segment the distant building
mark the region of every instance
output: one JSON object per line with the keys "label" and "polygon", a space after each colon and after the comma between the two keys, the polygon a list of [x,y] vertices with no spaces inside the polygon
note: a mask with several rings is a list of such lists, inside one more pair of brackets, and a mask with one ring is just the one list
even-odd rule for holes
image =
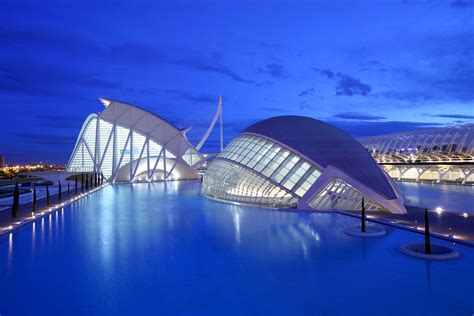
{"label": "distant building", "polygon": [[439,182],[474,183],[474,124],[463,125],[446,127],[368,137],[357,139],[392,178],[400,180]]}
{"label": "distant building", "polygon": [[0,155],[0,168],[4,168],[5,164],[4,157],[3,155]]}

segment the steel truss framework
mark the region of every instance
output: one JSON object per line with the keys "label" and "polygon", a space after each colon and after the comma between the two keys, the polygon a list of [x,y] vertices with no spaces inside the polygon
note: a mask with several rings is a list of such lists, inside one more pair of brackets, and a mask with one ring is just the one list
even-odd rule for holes
{"label": "steel truss framework", "polygon": [[418,131],[393,134],[362,138],[358,139],[369,151],[374,158],[380,163],[416,162],[437,163],[462,162],[474,162],[474,124],[422,130]]}
{"label": "steel truss framework", "polygon": [[455,182],[465,184],[474,182],[474,124],[464,125],[393,134],[358,139],[376,160],[392,178],[400,180],[444,182]]}
{"label": "steel truss framework", "polygon": [[[321,192],[314,197],[310,202],[311,207],[320,210],[331,210],[335,209],[344,210],[359,210],[361,207],[361,200],[364,195],[350,185],[339,179],[334,179],[328,183]],[[377,211],[384,210],[378,204],[370,200],[366,200],[365,203],[366,210],[371,211]]]}
{"label": "steel truss framework", "polygon": [[180,130],[158,116],[137,107],[121,102],[109,100],[100,100],[106,105],[106,109],[99,115],[93,114],[88,117],[83,125],[67,167],[69,172],[102,172],[111,182],[129,182],[177,179],[195,179],[200,177],[193,167],[202,161],[203,157],[189,142],[185,136],[186,130]]}

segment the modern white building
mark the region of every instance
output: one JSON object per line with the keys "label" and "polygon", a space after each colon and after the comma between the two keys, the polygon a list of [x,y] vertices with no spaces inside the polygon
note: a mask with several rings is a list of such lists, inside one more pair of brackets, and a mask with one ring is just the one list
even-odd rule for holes
{"label": "modern white building", "polygon": [[228,202],[270,207],[327,210],[360,210],[362,197],[365,197],[367,210],[383,210],[394,213],[406,213],[403,197],[395,184],[376,162],[362,145],[346,133],[324,122],[312,118],[296,116],[281,116],[264,120],[252,125],[240,133],[214,160],[204,174],[202,189],[202,193],[209,198]]}
{"label": "modern white building", "polygon": [[106,108],[99,114],[91,114],[85,121],[76,142],[67,167],[68,172],[102,172],[110,182],[144,182],[183,179],[199,179],[200,176],[196,170],[204,160],[204,156],[190,143],[186,136],[187,129],[179,129],[164,119],[152,113],[133,105],[108,99],[100,99]]}
{"label": "modern white building", "polygon": [[446,182],[454,182],[463,184],[474,183],[474,124],[462,125],[391,134],[362,138],[358,139],[361,143],[392,178],[400,180]]}

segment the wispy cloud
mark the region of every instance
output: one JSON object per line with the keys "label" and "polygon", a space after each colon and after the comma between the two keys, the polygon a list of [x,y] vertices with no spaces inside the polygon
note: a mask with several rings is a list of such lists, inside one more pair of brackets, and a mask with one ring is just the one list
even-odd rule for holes
{"label": "wispy cloud", "polygon": [[269,74],[271,77],[276,78],[284,78],[288,77],[287,68],[286,70],[285,66],[279,63],[270,63],[260,68],[260,72]]}
{"label": "wispy cloud", "polygon": [[371,91],[371,87],[367,84],[363,83],[359,80],[355,78],[341,73],[337,73],[336,95],[345,95],[349,96],[358,95],[364,96],[368,95]]}
{"label": "wispy cloud", "polygon": [[[360,81],[360,80],[348,75],[341,72],[335,73],[331,70],[327,68],[323,70],[315,67],[312,67],[313,70],[326,77],[331,80],[335,80],[336,84],[336,95],[339,96],[345,95],[346,96],[350,96],[359,95],[364,96],[368,95],[371,91],[371,86]],[[375,61],[369,61],[373,65],[378,65],[382,63]]]}
{"label": "wispy cloud", "polygon": [[424,116],[433,117],[447,118],[460,119],[474,119],[474,115],[458,114],[423,114]]}
{"label": "wispy cloud", "polygon": [[438,123],[434,123],[402,121],[387,121],[383,122],[361,121],[330,121],[328,122],[340,128],[355,137],[360,137],[373,136],[394,133],[418,130],[441,126],[444,124]]}
{"label": "wispy cloud", "polygon": [[15,132],[17,133],[12,133],[12,135],[24,142],[33,143],[33,144],[56,145],[61,146],[74,144],[75,136],[69,136],[58,134],[43,134],[39,133],[19,132]]}
{"label": "wispy cloud", "polygon": [[315,90],[314,86],[313,88],[309,88],[301,91],[298,95],[299,96],[301,96],[314,95],[315,91]]}
{"label": "wispy cloud", "polygon": [[473,8],[474,6],[474,2],[471,0],[455,0],[450,3],[450,6],[453,8],[460,9],[464,9]]}
{"label": "wispy cloud", "polygon": [[177,99],[188,101],[194,103],[216,104],[217,104],[218,97],[217,95],[205,94],[200,94],[192,93],[187,91],[175,89],[164,89],[163,92]]}
{"label": "wispy cloud", "polygon": [[76,130],[80,128],[85,118],[77,117],[73,115],[49,114],[40,114],[36,116],[36,125],[43,127],[60,129],[67,128],[75,129]]}
{"label": "wispy cloud", "polygon": [[329,69],[321,69],[314,67],[312,67],[312,69],[322,75],[327,77],[327,78],[332,79],[336,76],[335,75],[333,71]]}
{"label": "wispy cloud", "polygon": [[[85,55],[91,58],[109,62],[148,65],[170,64],[190,70],[218,74],[222,75],[238,82],[251,84],[255,82],[245,78],[224,64],[216,53],[209,56],[198,53],[191,50],[176,49],[168,47],[166,49],[145,43],[130,41],[118,44],[106,45],[102,43],[100,44],[86,37],[72,33],[64,34],[56,30],[40,28],[38,29],[27,29],[17,30],[0,27],[0,36],[4,45],[27,46],[30,48],[33,46],[52,47],[58,51],[62,51],[69,57],[81,58]],[[183,51],[187,52],[185,55]]]}
{"label": "wispy cloud", "polygon": [[472,47],[472,40],[474,33],[471,29],[457,32],[436,32],[416,39],[408,48],[417,59],[425,61],[422,66],[405,65],[390,68],[390,75],[398,81],[396,86],[391,87],[388,91],[381,93],[380,96],[389,99],[401,100],[414,103],[420,101],[447,101],[470,102],[474,101],[474,63],[474,51]]}
{"label": "wispy cloud", "polygon": [[347,120],[370,121],[376,121],[386,119],[386,117],[373,115],[365,113],[353,112],[344,112],[346,113],[341,113],[333,115],[333,117],[334,117]]}
{"label": "wispy cloud", "polygon": [[76,97],[83,98],[78,93],[74,92],[74,88],[81,87],[104,89],[117,89],[122,87],[121,82],[105,80],[100,78],[95,74],[83,72],[79,70],[65,68],[58,66],[54,67],[32,63],[27,60],[0,60],[0,91],[11,93],[19,93],[27,95],[36,96]]}
{"label": "wispy cloud", "polygon": [[196,56],[192,57],[187,57],[171,61],[172,63],[189,69],[199,71],[212,73],[219,74],[223,75],[237,82],[246,83],[250,84],[255,82],[252,80],[246,79],[228,67],[222,64],[215,56],[210,58],[204,57],[199,57]]}
{"label": "wispy cloud", "polygon": [[265,111],[273,113],[286,113],[289,111],[287,110],[282,108],[274,107],[263,107],[262,110]]}

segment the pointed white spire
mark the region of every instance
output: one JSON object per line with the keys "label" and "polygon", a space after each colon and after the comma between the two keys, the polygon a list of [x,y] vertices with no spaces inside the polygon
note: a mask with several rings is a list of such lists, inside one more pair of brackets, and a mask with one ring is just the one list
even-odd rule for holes
{"label": "pointed white spire", "polygon": [[106,107],[108,107],[112,102],[109,100],[103,98],[99,98],[100,102]]}
{"label": "pointed white spire", "polygon": [[203,145],[209,136],[213,129],[218,119],[220,118],[220,144],[221,152],[223,149],[223,131],[222,110],[222,98],[219,94],[218,105],[217,110],[213,119],[209,127],[199,143],[197,144],[196,149],[199,150]]}

